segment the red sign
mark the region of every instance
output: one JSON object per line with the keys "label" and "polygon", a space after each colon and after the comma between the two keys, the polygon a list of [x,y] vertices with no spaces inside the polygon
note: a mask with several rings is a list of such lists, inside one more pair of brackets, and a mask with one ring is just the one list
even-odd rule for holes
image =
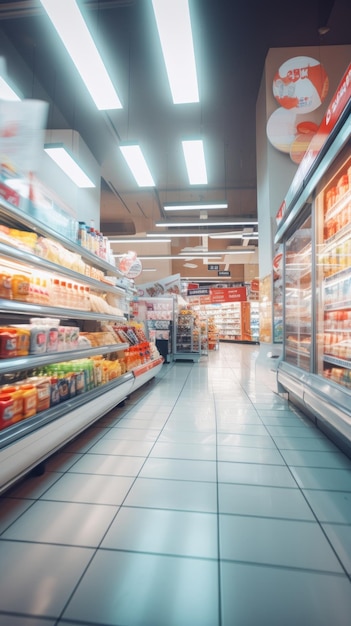
{"label": "red sign", "polygon": [[211,303],[231,302],[242,301],[246,301],[247,299],[246,287],[238,287],[236,288],[219,288],[211,289],[210,291]]}
{"label": "red sign", "polygon": [[291,186],[283,203],[278,211],[277,220],[279,222],[291,200],[302,183],[305,177],[323,146],[331,133],[344,110],[351,96],[351,63],[347,69],[331,102],[321,123],[317,132],[313,137],[293,179]]}

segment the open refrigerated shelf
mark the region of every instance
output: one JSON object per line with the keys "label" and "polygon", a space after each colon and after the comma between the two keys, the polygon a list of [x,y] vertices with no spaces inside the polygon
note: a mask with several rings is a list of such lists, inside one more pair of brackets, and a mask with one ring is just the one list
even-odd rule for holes
{"label": "open refrigerated shelf", "polygon": [[[66,443],[158,374],[163,364],[163,358],[155,358],[113,379],[33,415],[11,423],[0,431],[0,492],[5,491],[8,487]],[[33,253],[0,242],[0,257],[5,264],[10,262],[22,268],[26,267],[69,278],[88,286],[96,293],[112,293],[124,314],[103,313],[67,306],[54,306],[17,299],[0,298],[0,314],[3,324],[13,324],[15,319],[26,322],[33,316],[38,318],[53,317],[65,320],[76,320],[81,323],[104,322],[126,322],[128,297],[133,293],[133,288],[113,286],[110,281],[98,280],[39,257]],[[73,361],[101,355],[122,352],[130,345],[125,343],[110,343],[103,345],[39,354],[0,359],[0,376],[16,375],[52,364]],[[57,241],[67,249],[80,255],[86,262],[118,279],[122,276],[116,268],[97,256],[64,237],[20,210],[1,200],[0,205],[0,221],[16,228],[25,228]]]}

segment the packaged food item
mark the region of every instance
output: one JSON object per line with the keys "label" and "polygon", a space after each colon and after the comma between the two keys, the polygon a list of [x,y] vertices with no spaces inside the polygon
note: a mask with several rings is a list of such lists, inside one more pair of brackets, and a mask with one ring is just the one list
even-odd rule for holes
{"label": "packaged food item", "polygon": [[12,415],[11,422],[17,422],[23,418],[23,397],[22,392],[17,386],[6,385],[0,388],[0,397],[6,396],[10,396],[13,402],[12,407]]}
{"label": "packaged food item", "polygon": [[26,356],[29,354],[30,344],[30,338],[31,334],[29,329],[26,327],[16,326],[17,338],[17,356]]}
{"label": "packaged food item", "polygon": [[46,410],[50,408],[51,394],[51,383],[49,377],[31,377],[27,382],[32,385],[36,388],[37,398],[37,412]]}
{"label": "packaged food item", "polygon": [[1,269],[0,272],[0,298],[7,299],[12,299],[12,277],[10,273],[3,269]]}
{"label": "packaged food item", "polygon": [[13,421],[13,417],[14,413],[13,406],[14,403],[11,395],[0,395],[0,429],[8,427]]}
{"label": "packaged food item", "polygon": [[17,332],[15,328],[10,328],[4,327],[0,329],[0,358],[11,358],[17,356]]}
{"label": "packaged food item", "polygon": [[20,384],[19,387],[22,391],[23,403],[23,418],[29,418],[37,413],[37,406],[38,402],[37,395],[37,390],[35,386],[31,384]]}
{"label": "packaged food item", "polygon": [[12,277],[11,288],[12,286],[12,299],[22,301],[27,301],[29,294],[30,283],[30,279],[29,275],[19,274],[14,274]]}

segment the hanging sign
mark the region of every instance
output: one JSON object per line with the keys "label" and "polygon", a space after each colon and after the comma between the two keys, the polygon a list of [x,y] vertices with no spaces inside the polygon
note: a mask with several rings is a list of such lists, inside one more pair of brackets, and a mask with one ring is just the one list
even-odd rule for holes
{"label": "hanging sign", "polygon": [[133,251],[129,251],[121,257],[119,264],[119,269],[128,279],[133,279],[140,275],[142,271],[142,265],[140,259],[137,258],[137,254]]}

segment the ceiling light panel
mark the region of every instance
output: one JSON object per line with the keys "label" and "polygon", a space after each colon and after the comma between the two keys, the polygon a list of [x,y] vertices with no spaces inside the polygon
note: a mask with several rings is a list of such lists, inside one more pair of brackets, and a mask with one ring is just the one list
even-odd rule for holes
{"label": "ceiling light panel", "polygon": [[222,203],[202,203],[166,204],[164,206],[164,211],[179,211],[200,210],[209,210],[224,209],[228,208],[228,203],[224,202]]}
{"label": "ceiling light panel", "polygon": [[145,159],[140,146],[136,144],[128,144],[126,145],[120,145],[120,149],[136,181],[139,187],[154,187],[155,185],[154,181]]}
{"label": "ceiling light panel", "polygon": [[69,153],[64,146],[47,144],[43,147],[45,151],[51,158],[78,187],[83,188],[92,188],[96,186],[85,173],[80,166]]}
{"label": "ceiling light panel", "polygon": [[202,140],[188,140],[182,141],[182,145],[186,166],[190,185],[206,185],[208,182],[207,174],[204,151],[203,142]]}
{"label": "ceiling light panel", "polygon": [[60,2],[56,0],[40,0],[42,5],[61,39],[89,92],[99,110],[121,109],[122,105],[86,24],[75,0],[65,0]]}
{"label": "ceiling light panel", "polygon": [[152,4],[163,55],[172,97],[174,104],[189,103],[199,103],[199,96],[196,66],[191,24],[188,0],[179,0],[172,2],[168,0],[152,0]]}
{"label": "ceiling light panel", "polygon": [[189,227],[197,227],[204,228],[209,226],[212,227],[217,227],[232,226],[257,224],[257,221],[253,221],[225,220],[200,220],[194,221],[176,221],[174,222],[165,220],[154,223],[156,227],[172,228]]}

